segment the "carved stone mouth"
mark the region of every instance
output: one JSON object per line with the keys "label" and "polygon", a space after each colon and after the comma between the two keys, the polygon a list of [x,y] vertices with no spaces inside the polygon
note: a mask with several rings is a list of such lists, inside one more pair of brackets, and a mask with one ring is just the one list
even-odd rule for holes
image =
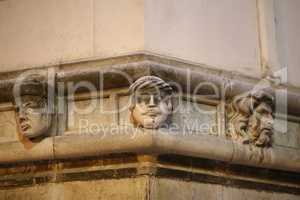
{"label": "carved stone mouth", "polygon": [[26,131],[32,127],[27,123],[21,123],[20,128],[21,126],[21,130],[25,132]]}
{"label": "carved stone mouth", "polygon": [[145,114],[146,115],[155,117],[156,116],[161,114],[161,112],[155,109],[150,109],[146,111]]}
{"label": "carved stone mouth", "polygon": [[261,133],[270,134],[268,135],[272,134],[273,128],[274,127],[264,127],[261,131]]}
{"label": "carved stone mouth", "polygon": [[158,113],[156,112],[148,112],[147,115],[154,117],[158,115]]}

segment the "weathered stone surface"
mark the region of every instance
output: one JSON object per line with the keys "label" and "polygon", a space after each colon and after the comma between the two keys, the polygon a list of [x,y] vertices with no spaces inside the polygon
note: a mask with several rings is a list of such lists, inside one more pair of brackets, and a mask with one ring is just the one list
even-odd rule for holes
{"label": "weathered stone surface", "polygon": [[108,199],[117,200],[122,199],[127,200],[141,200],[146,199],[147,193],[147,179],[142,177],[141,178],[123,179],[102,180],[96,181],[88,181],[84,182],[78,181],[55,184],[37,185],[33,187],[19,188],[14,189],[0,190],[0,200],[66,200],[77,200],[88,199],[92,200],[101,199]]}
{"label": "weathered stone surface", "polygon": [[299,199],[299,196],[290,194],[278,193],[272,192],[268,192],[256,190],[241,189],[237,188],[224,187],[223,190],[223,198],[221,199],[228,200],[237,199],[250,200],[254,200],[252,199],[259,200],[278,200],[282,199],[295,200]]}
{"label": "weathered stone surface", "polygon": [[1,144],[0,145],[0,159],[2,164],[9,163],[23,162],[25,161],[30,162],[28,161],[47,160],[52,160],[54,159],[53,138],[49,137],[42,139],[38,139],[34,141],[28,139],[28,138],[19,136],[21,137],[17,141],[5,142]]}
{"label": "weathered stone surface", "polygon": [[204,200],[225,200],[240,199],[251,200],[255,199],[260,200],[298,200],[299,196],[292,194],[265,191],[244,189],[245,188],[237,188],[213,184],[200,183],[189,181],[184,181],[176,179],[157,178],[144,176],[146,177],[101,180],[93,181],[79,181],[60,183],[54,183],[29,187],[0,190],[0,200],[76,200],[89,199],[93,200],[100,199],[108,199],[117,200],[121,199],[136,200],[164,200],[168,199],[181,200],[191,200],[195,199]]}
{"label": "weathered stone surface", "polygon": [[93,50],[94,56],[98,56],[105,57],[135,52],[137,51],[144,50],[144,37],[145,39],[144,32],[145,23],[144,20],[144,0],[127,0],[107,1],[100,0],[94,2],[94,25],[93,29],[94,33],[94,38],[93,42],[94,48]]}
{"label": "weathered stone surface", "polygon": [[74,132],[78,131],[78,134],[80,134],[79,132],[92,134],[97,132],[102,131],[112,126],[117,124],[117,110],[116,103],[113,98],[106,97],[108,98],[98,98],[82,100],[69,101],[68,110],[68,118],[67,131]]}
{"label": "weathered stone surface", "polygon": [[[0,56],[0,71],[8,71],[36,66],[43,66],[69,60],[92,56],[93,50],[93,4],[91,0],[81,0],[74,2],[69,0],[63,1],[42,2],[37,0],[30,0],[26,2],[12,1],[1,1],[0,6],[1,25],[0,30],[1,39]],[[24,21],[29,22],[29,26]]]}
{"label": "weathered stone surface", "polygon": [[260,200],[286,199],[293,200],[298,200],[299,196],[291,194],[278,193],[244,189],[240,188],[236,188],[228,187],[212,184],[207,184],[191,182],[187,182],[178,180],[164,179],[153,179],[153,186],[151,187],[152,199],[163,199],[186,200],[186,199],[190,200],[194,199],[205,200],[231,200],[236,199],[251,200],[255,199]]}
{"label": "weathered stone surface", "polygon": [[177,131],[182,132],[187,135],[191,134],[191,135],[195,134],[195,135],[199,134],[212,135],[219,135],[218,126],[217,113],[216,106],[207,105],[195,102],[184,100],[183,99],[179,105],[175,105],[174,112],[172,116],[171,126],[179,127]]}
{"label": "weathered stone surface", "polygon": [[[26,4],[18,1],[2,1],[0,5],[1,21],[0,36],[1,34],[0,61],[1,71],[53,64],[79,59],[93,57],[107,57],[144,50],[175,56],[189,60],[221,67],[228,70],[241,71],[248,74],[249,70],[254,76],[259,77],[259,48],[256,19],[256,6],[255,1],[248,0],[242,3],[237,0],[233,0],[221,4],[217,1],[209,1],[203,0],[186,4],[171,0],[164,2],[153,2],[149,0],[128,0],[107,2],[103,0],[94,2],[90,0],[86,1],[80,0],[75,3],[69,0],[43,3],[35,0],[30,0]],[[23,19],[31,23],[30,27],[24,24]],[[237,28],[241,29],[241,33],[235,33]]]}
{"label": "weathered stone surface", "polygon": [[130,114],[129,110],[130,102],[130,96],[119,96],[118,100],[119,114],[119,124],[122,126],[128,126],[126,125],[130,124]]}
{"label": "weathered stone surface", "polygon": [[152,198],[150,199],[157,199],[162,200],[166,199],[183,200],[190,200],[194,199],[205,200],[221,199],[222,197],[222,188],[221,186],[206,184],[197,183],[180,181],[179,180],[163,179],[152,179],[153,183],[151,188]]}
{"label": "weathered stone surface", "polygon": [[[215,129],[213,134],[209,127],[201,125],[206,123],[210,125],[219,120],[220,106],[224,104],[218,99],[207,99],[201,96],[203,90],[198,90],[199,94],[196,99],[197,103],[189,104],[189,101],[194,100],[192,96],[184,96],[179,108],[174,104],[174,112],[170,122],[179,126],[180,130],[163,129],[148,132],[143,129],[124,131],[123,126],[125,121],[129,122],[129,107],[128,88],[120,88],[111,82],[113,88],[102,92],[96,91],[92,94],[76,93],[74,101],[66,97],[65,101],[69,101],[66,111],[59,114],[68,116],[68,120],[54,120],[61,124],[57,127],[63,127],[67,124],[67,132],[61,131],[58,137],[54,137],[48,140],[26,141],[6,143],[1,144],[1,163],[10,163],[24,161],[30,161],[77,158],[78,159],[89,156],[95,156],[116,153],[142,153],[173,154],[205,158],[237,164],[298,172],[300,168],[299,161],[299,148],[290,148],[295,147],[297,143],[289,144],[294,139],[289,139],[274,147],[263,150],[233,143],[230,139],[215,136],[219,136]],[[141,54],[146,57],[162,63],[158,64],[150,63],[156,65],[150,70],[147,64],[143,65],[146,74],[151,72],[160,74],[164,80],[177,81],[184,85],[186,73],[179,69],[179,62]],[[88,78],[90,73],[99,75],[100,68],[93,68],[92,65],[101,61],[87,62],[87,74],[84,73],[85,68],[78,74],[73,70],[67,67],[66,75],[63,73],[65,68],[58,69],[61,80],[64,84],[72,80],[72,74],[77,74],[76,80],[80,81],[83,77]],[[200,70],[193,74],[193,87],[205,80],[212,79],[218,83],[222,83],[222,78],[216,73],[212,74]],[[273,119],[272,112],[268,103],[259,99],[254,103],[263,104],[263,112],[254,113],[261,118],[262,113]],[[112,65],[102,63],[106,70],[112,67],[127,69],[128,65]],[[91,95],[96,100],[96,106],[84,111],[81,109],[89,107]],[[83,134],[92,134],[80,136],[80,120],[85,121]],[[118,78],[111,74],[107,73],[107,83]],[[200,136],[182,134],[185,128]],[[73,102],[81,111],[74,113]],[[139,64],[135,63],[130,66],[133,72]],[[125,57],[116,61],[123,63]],[[135,59],[140,58],[132,56],[127,58]],[[110,112],[105,114],[101,108]],[[212,112],[203,114],[203,110]],[[113,125],[116,130],[109,129]],[[258,133],[250,130],[250,134]],[[94,137],[93,133],[101,133]],[[248,101],[252,102],[252,95]],[[195,125],[200,125],[200,130]],[[53,133],[57,133],[55,127]],[[245,106],[242,101],[241,107]],[[285,147],[284,143],[288,143]]]}
{"label": "weathered stone surface", "polygon": [[282,120],[277,120],[279,121],[274,121],[279,124],[278,125],[283,127],[287,126],[287,130],[286,132],[276,131],[274,133],[274,145],[285,146],[295,148],[300,148],[300,127],[299,122],[292,122],[290,121],[286,123],[286,122]]}
{"label": "weathered stone surface", "polygon": [[4,111],[0,112],[0,131],[1,129],[0,138],[0,142],[6,142],[13,141],[17,141],[18,139],[16,120],[15,112],[12,110],[10,111]]}
{"label": "weathered stone surface", "polygon": [[207,200],[220,199],[272,199],[281,197],[293,200],[298,198],[300,193],[298,174],[239,166],[227,165],[226,163],[203,159],[195,159],[191,157],[168,155],[158,157],[147,155],[123,154],[116,154],[108,156],[97,157],[74,160],[62,160],[57,162],[29,163],[7,166],[1,166],[0,171],[1,175],[0,180],[0,200],[21,199],[61,199],[65,200],[78,199],[97,199],[101,198],[108,199],[109,197],[119,199],[143,199],[147,200],[154,199],[203,199]]}
{"label": "weathered stone surface", "polygon": [[55,194],[52,189],[52,192],[51,190],[54,186],[50,184],[49,185],[43,186],[38,185],[34,187],[20,188],[8,190],[0,190],[0,199],[3,200],[14,200],[18,199],[23,200],[50,200],[55,199]]}
{"label": "weathered stone surface", "polygon": [[[56,72],[57,81],[66,84],[69,82],[74,82],[75,84],[81,81],[90,81],[95,86],[99,85],[98,81],[99,73],[105,76],[103,85],[105,89],[108,89],[122,87],[126,87],[135,80],[142,76],[149,75],[155,75],[165,80],[174,81],[184,90],[188,90],[187,86],[193,91],[202,82],[208,82],[218,87],[222,88],[223,83],[231,85],[231,89],[226,91],[226,97],[231,98],[238,94],[249,91],[256,87],[261,82],[270,82],[266,79],[257,79],[239,74],[233,74],[229,72],[212,69],[208,69],[208,67],[202,64],[192,64],[167,57],[159,56],[147,53],[139,53],[135,55],[115,57],[107,59],[85,61],[68,64],[62,64]],[[21,71],[0,74],[0,90],[1,88],[0,99],[2,102],[10,100],[11,92],[14,83],[14,79]],[[298,107],[299,89],[290,86],[286,87],[284,86],[288,91],[288,112],[292,115],[299,115],[300,111]],[[130,77],[131,81],[125,80],[119,73],[126,74]],[[283,107],[287,105],[282,101],[277,105]],[[270,88],[276,89],[275,87],[270,85]],[[186,85],[189,81],[191,84]],[[48,69],[52,69],[53,67],[47,68]]]}
{"label": "weathered stone surface", "polygon": [[[61,98],[67,94],[69,83],[90,82],[98,88],[110,89],[101,100],[102,104],[87,112],[75,110],[72,103],[82,109],[87,108],[91,100],[78,95],[75,101],[62,100],[66,106],[53,120],[55,126],[49,127],[35,109],[45,103],[34,97],[45,93],[41,91],[30,95],[23,106],[27,112],[15,112],[13,107],[0,107],[0,200],[25,199],[64,199],[68,200],[95,199],[205,199],[220,199],[295,200],[300,198],[300,130],[299,123],[300,109],[299,105],[300,89],[289,84],[299,85],[298,75],[299,57],[299,3],[294,0],[243,0],[230,0],[223,2],[215,0],[181,1],[125,0],[49,1],[29,0],[25,3],[14,0],[0,0],[0,102],[12,101],[12,87],[18,74],[23,73],[17,69],[45,67],[53,70],[53,80],[65,87],[61,90],[55,86]],[[119,89],[146,75],[159,77],[165,81],[175,81],[188,95],[203,82],[213,83],[219,91],[229,86],[226,93],[203,102],[191,105],[186,99],[168,120],[169,115],[162,115],[162,120],[147,126],[136,119],[138,128],[127,131],[118,128],[130,123],[130,109],[121,110],[128,101],[127,87],[122,93]],[[273,129],[273,110],[271,105],[259,99],[251,112],[244,106],[250,102],[243,101],[229,120],[234,123],[235,132],[225,139],[224,103],[220,99],[230,101],[232,97],[256,87],[261,78],[282,67],[288,67],[280,78],[268,77],[268,88],[288,90],[287,101],[275,101],[279,108],[288,108],[290,122],[286,121],[274,125],[285,128],[285,122],[289,131],[282,133]],[[179,129],[165,128],[154,130],[163,122],[168,122]],[[130,82],[121,76],[124,72],[131,78]],[[232,141],[240,136],[243,144]],[[201,88],[197,94],[201,96],[203,91],[211,89]],[[147,98],[153,101],[155,95],[149,93]],[[140,50],[154,53],[135,53]],[[47,129],[47,138],[34,136],[43,136]],[[167,107],[161,100],[158,105]],[[164,56],[154,56],[157,52]],[[105,82],[99,84],[103,77]],[[78,93],[86,91],[79,89]]]}
{"label": "weathered stone surface", "polygon": [[300,41],[299,37],[300,31],[300,21],[298,20],[300,16],[298,10],[300,6],[300,2],[296,0],[286,0],[284,1],[274,1],[274,10],[276,18],[276,24],[275,29],[277,46],[277,51],[280,62],[280,66],[277,66],[277,69],[281,69],[286,70],[287,76],[286,78],[288,82],[299,87],[300,86],[299,75],[300,71],[299,70],[300,59],[299,55],[300,47]]}
{"label": "weathered stone surface", "polygon": [[256,2],[251,0],[241,2],[237,0],[233,0],[222,2],[215,0],[182,1],[170,0],[158,2],[150,0],[145,0],[145,50],[156,52],[166,55],[170,55],[175,57],[216,66],[223,69],[242,72],[254,76],[258,77],[260,73],[259,40],[258,35]]}
{"label": "weathered stone surface", "polygon": [[62,192],[63,192],[64,199],[69,200],[96,199],[111,199],[115,200],[122,199],[129,199],[127,200],[135,199],[139,199],[144,200],[147,194],[147,178],[134,178],[132,179],[119,179],[113,180],[93,181],[89,183],[82,182],[78,182],[68,183],[63,184],[63,188]]}

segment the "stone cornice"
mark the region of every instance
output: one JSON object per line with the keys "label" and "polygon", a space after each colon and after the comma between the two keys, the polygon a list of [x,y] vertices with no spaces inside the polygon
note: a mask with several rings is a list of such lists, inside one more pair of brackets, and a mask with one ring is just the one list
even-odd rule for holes
{"label": "stone cornice", "polygon": [[[225,137],[225,133],[218,136],[211,135],[185,136],[177,132],[158,130],[149,130],[137,129],[133,137],[122,130],[116,135],[105,134],[95,135],[83,134],[76,131],[72,134],[68,134],[63,130],[59,130],[51,136],[27,144],[20,141],[0,143],[0,164],[23,162],[78,158],[117,153],[158,154],[173,154],[217,160],[233,164],[237,164],[296,172],[300,172],[300,150],[295,148],[276,146],[262,148],[240,143]],[[182,86],[184,94],[189,94],[201,83],[205,82],[212,83],[222,91],[225,87],[224,100],[219,96],[212,96],[206,99],[221,102],[226,101],[239,94],[251,91],[260,80],[214,69],[210,69],[206,66],[198,65],[150,54],[138,54],[102,60],[85,61],[77,63],[69,63],[47,68],[56,76],[52,84],[60,85],[71,82],[88,81],[96,86],[98,90],[126,87],[142,76],[151,75],[159,77],[168,82],[173,81]],[[297,121],[300,114],[300,107],[298,101],[300,94],[299,89],[288,86],[271,84],[267,89],[271,92],[279,88],[287,88],[288,96],[288,106],[289,114],[294,115],[291,119]],[[0,98],[3,102],[12,101],[12,89],[16,78],[22,71],[0,74]],[[199,94],[211,94],[211,88],[205,86],[199,90]],[[131,82],[123,78],[124,73],[128,76]]]}
{"label": "stone cornice", "polygon": [[[90,60],[73,63],[67,63],[50,67],[34,69],[36,70],[43,69],[51,69],[55,72],[56,82],[61,82],[66,83],[71,81],[75,83],[79,81],[88,81],[99,87],[99,72],[104,76],[103,89],[105,89],[128,86],[128,81],[123,79],[116,73],[125,72],[133,81],[145,75],[155,75],[167,81],[175,81],[185,88],[189,87],[188,90],[192,91],[200,82],[210,82],[221,88],[227,87],[225,94],[226,98],[230,98],[238,94],[252,90],[263,79],[249,77],[233,72],[223,71],[201,64],[190,63],[186,61],[156,55],[148,53],[140,53],[131,55],[97,60]],[[300,89],[289,85],[279,84],[275,84],[271,81],[264,79],[264,81],[269,82],[270,86],[269,90],[282,89],[287,89],[287,97],[288,111],[289,115],[300,116],[300,108],[299,104],[300,94]],[[26,70],[19,71],[0,73],[0,102],[12,101],[12,96],[11,92],[16,77]],[[212,92],[203,90],[202,92]],[[292,119],[298,120],[297,117]]]}
{"label": "stone cornice", "polygon": [[118,153],[157,154],[173,154],[203,158],[222,161],[231,164],[237,164],[295,172],[300,172],[300,150],[291,148],[283,147],[261,148],[235,143],[234,141],[219,137],[207,135],[189,136],[180,135],[180,133],[160,130],[148,130],[138,129],[128,135],[128,131],[120,129],[118,133],[114,134],[107,133],[103,138],[103,134],[95,135],[89,135],[89,134],[57,136],[45,139],[38,143],[29,147],[19,142],[4,143],[0,145],[0,164],[45,160],[53,160],[77,158],[104,155]]}
{"label": "stone cornice", "polygon": [[[273,170],[260,169],[255,167],[248,167],[237,165],[229,165],[223,162],[191,157],[174,155],[153,155],[124,153],[126,154],[113,154],[102,156],[89,157],[80,159],[74,159],[50,161],[30,163],[19,163],[16,165],[0,165],[0,189],[10,189],[22,187],[30,187],[42,184],[46,184],[61,183],[73,181],[92,181],[109,179],[136,178],[140,177],[176,179],[197,183],[219,184],[225,186],[241,188],[293,194],[300,194],[299,176],[300,174]],[[30,172],[30,176],[23,171]]]}

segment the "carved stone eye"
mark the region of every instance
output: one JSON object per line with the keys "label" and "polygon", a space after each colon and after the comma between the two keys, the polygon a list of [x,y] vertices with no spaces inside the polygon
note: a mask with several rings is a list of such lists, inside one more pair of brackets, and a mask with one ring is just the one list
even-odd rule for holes
{"label": "carved stone eye", "polygon": [[154,100],[156,103],[162,100],[162,96],[160,95],[155,95],[154,98]]}
{"label": "carved stone eye", "polygon": [[144,103],[148,104],[150,102],[150,98],[152,98],[148,95],[141,95],[137,97],[137,102],[140,103]]}
{"label": "carved stone eye", "polygon": [[160,95],[156,95],[144,94],[146,95],[141,95],[137,98],[137,102],[140,103],[142,103],[149,104],[151,100],[152,97],[153,99],[153,103],[157,104],[157,103],[161,101],[161,99],[162,99]]}
{"label": "carved stone eye", "polygon": [[33,108],[26,108],[25,111],[27,114],[38,114],[37,110]]}
{"label": "carved stone eye", "polygon": [[20,107],[19,106],[15,106],[15,110],[17,113],[20,112]]}

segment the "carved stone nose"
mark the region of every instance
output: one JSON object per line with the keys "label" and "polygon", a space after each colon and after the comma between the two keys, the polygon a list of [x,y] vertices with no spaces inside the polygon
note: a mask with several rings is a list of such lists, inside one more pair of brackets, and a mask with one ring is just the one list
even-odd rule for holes
{"label": "carved stone nose", "polygon": [[20,115],[22,116],[19,116],[19,120],[21,124],[23,122],[26,121],[26,117],[24,115]]}
{"label": "carved stone nose", "polygon": [[263,123],[269,126],[273,126],[274,122],[273,119],[265,119],[264,118]]}
{"label": "carved stone nose", "polygon": [[24,113],[23,112],[19,112],[18,115],[19,120],[22,121],[26,120],[26,117]]}
{"label": "carved stone nose", "polygon": [[149,106],[153,106],[151,107],[156,106],[154,99],[154,95],[151,95],[150,97]]}

